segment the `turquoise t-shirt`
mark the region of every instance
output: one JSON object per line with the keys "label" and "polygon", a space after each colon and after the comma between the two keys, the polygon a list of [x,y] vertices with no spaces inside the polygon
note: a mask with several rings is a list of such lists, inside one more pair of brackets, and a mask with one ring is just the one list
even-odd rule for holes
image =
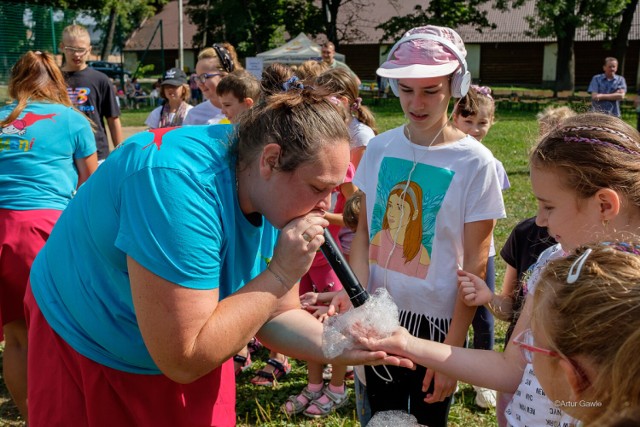
{"label": "turquoise t-shirt", "polygon": [[[78,175],[74,160],[87,157],[96,152],[95,138],[89,122],[86,117],[72,108],[59,104],[39,102],[30,102],[14,121],[0,128],[0,208],[12,210],[26,210],[47,209],[64,210],[75,192],[78,180]],[[0,120],[6,119],[15,108],[16,102],[0,108]]]}
{"label": "turquoise t-shirt", "polygon": [[180,286],[196,289],[219,289],[221,299],[233,293],[265,269],[272,256],[278,231],[264,219],[260,226],[252,225],[240,210],[235,189],[235,164],[229,153],[234,127],[227,125],[214,125],[150,130],[133,136],[118,147],[79,191],[60,218],[44,248],[33,263],[31,283],[36,301],[51,327],[78,352],[97,362],[122,371],[147,374],[160,373],[144,345],[133,307],[126,260],[127,254],[155,274]]}

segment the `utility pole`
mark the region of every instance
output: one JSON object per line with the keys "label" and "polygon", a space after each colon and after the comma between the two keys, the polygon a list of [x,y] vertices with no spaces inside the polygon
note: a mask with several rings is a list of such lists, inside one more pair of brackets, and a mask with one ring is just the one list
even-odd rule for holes
{"label": "utility pole", "polygon": [[179,69],[184,70],[184,57],[183,44],[184,40],[183,31],[183,0],[178,0],[179,16]]}

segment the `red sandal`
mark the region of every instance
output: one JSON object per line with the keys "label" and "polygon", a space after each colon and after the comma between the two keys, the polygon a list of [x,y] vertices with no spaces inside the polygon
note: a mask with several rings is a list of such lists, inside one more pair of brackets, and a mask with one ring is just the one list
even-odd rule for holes
{"label": "red sandal", "polygon": [[264,370],[260,370],[256,372],[256,376],[251,379],[251,383],[255,385],[268,386],[273,386],[280,379],[286,375],[291,371],[291,366],[286,356],[283,362],[277,360],[272,358],[268,359],[266,363],[274,368],[271,372]]}

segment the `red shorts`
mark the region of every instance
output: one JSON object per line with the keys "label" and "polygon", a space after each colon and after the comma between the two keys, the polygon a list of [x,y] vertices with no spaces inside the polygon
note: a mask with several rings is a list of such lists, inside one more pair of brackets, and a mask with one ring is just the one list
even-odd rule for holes
{"label": "red shorts", "polygon": [[24,320],[24,314],[23,299],[32,263],[38,253],[46,242],[55,223],[61,214],[61,210],[31,210],[23,211],[0,209],[0,314],[3,326],[15,320]]}
{"label": "red shorts", "polygon": [[162,375],[146,375],[129,373],[113,369],[97,363],[79,354],[52,330],[40,311],[29,286],[25,296],[25,304],[29,334],[28,371],[28,406],[30,427],[68,426],[101,427],[186,427],[236,426],[234,361],[230,360],[209,374],[190,384],[179,384]]}

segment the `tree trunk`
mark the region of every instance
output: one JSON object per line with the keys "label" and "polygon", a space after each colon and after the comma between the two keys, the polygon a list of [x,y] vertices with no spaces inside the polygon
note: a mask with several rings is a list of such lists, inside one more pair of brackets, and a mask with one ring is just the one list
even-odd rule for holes
{"label": "tree trunk", "polygon": [[103,48],[100,56],[103,61],[107,61],[112,49],[115,32],[117,16],[115,6],[112,6],[110,11],[109,18],[108,31],[104,40]]}
{"label": "tree trunk", "polygon": [[628,38],[631,27],[632,26],[633,18],[635,12],[638,4],[638,0],[631,0],[627,5],[622,15],[622,19],[616,36],[613,41],[612,48],[613,56],[617,58],[619,66],[618,71],[618,75],[624,75],[626,53],[628,46]]}
{"label": "tree trunk", "polygon": [[339,47],[339,41],[337,35],[337,27],[336,22],[338,14],[339,9],[341,4],[341,0],[322,0],[322,6],[323,18],[325,23],[326,35],[329,41],[331,41],[335,46],[337,51]]}

